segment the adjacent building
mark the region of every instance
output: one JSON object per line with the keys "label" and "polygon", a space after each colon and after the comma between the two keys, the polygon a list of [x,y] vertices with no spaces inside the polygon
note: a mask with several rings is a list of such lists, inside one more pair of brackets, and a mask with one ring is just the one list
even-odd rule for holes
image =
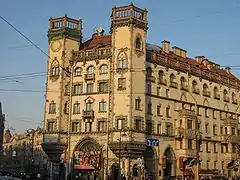
{"label": "adjacent building", "polygon": [[[156,179],[165,179],[170,176],[181,175],[197,177],[197,171],[201,176],[205,173],[212,174],[224,174],[230,176],[234,170],[226,168],[228,164],[239,157],[239,118],[240,112],[239,105],[239,96],[240,80],[232,74],[230,68],[221,69],[220,65],[215,63],[203,56],[198,56],[194,59],[187,57],[187,51],[176,46],[171,47],[170,41],[163,40],[161,45],[155,45],[147,43],[147,34],[148,26],[146,9],[141,9],[132,4],[128,6],[116,7],[112,8],[110,33],[106,35],[101,27],[89,40],[82,42],[82,21],[73,19],[66,16],[58,18],[51,18],[48,33],[49,48],[48,73],[46,88],[45,119],[44,128],[46,137],[44,143],[47,154],[59,154],[64,153],[66,161],[71,163],[71,174],[98,172],[101,177],[109,175],[116,179],[120,168],[122,174],[129,176],[151,175]],[[158,142],[150,145],[145,142]]]}
{"label": "adjacent building", "polygon": [[4,135],[3,152],[4,152],[3,156],[3,160],[1,164],[1,170],[11,171],[12,172],[17,174],[15,175],[20,175],[20,173],[27,172],[25,173],[39,172],[43,172],[43,169],[47,169],[48,164],[48,160],[47,157],[42,149],[41,145],[42,143],[42,133],[40,129],[35,130],[31,129],[29,129],[26,133],[22,134],[18,134],[12,135],[11,134],[10,130],[6,130],[5,134]]}

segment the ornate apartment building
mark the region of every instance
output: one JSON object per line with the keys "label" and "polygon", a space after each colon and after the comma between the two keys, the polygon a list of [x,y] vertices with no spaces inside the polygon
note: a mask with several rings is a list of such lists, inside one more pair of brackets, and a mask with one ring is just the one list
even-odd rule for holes
{"label": "ornate apartment building", "polygon": [[[146,39],[148,27],[147,16],[147,10],[138,8],[132,4],[128,6],[116,7],[112,8],[110,35],[105,35],[103,29],[99,28],[92,38],[84,42],[82,40],[82,21],[73,19],[66,16],[59,18],[51,18],[48,33],[49,46],[48,75],[46,89],[45,122],[44,127],[46,136],[45,145],[46,153],[52,154],[54,150],[58,154],[65,153],[67,161],[71,161],[71,173],[98,171],[101,176],[109,175],[115,178],[118,174],[119,162],[122,175],[137,176],[144,174],[152,175],[156,179],[163,179],[171,175],[191,175],[190,170],[196,175],[194,168],[196,161],[199,162],[199,174],[204,171],[211,174],[218,173],[231,175],[231,170],[227,170],[227,164],[238,157],[239,130],[238,121],[240,113],[239,106],[239,97],[240,80],[230,72],[230,68],[221,69],[219,65],[212,62],[203,56],[198,56],[194,59],[187,57],[187,51],[175,46],[171,48],[169,41],[162,41],[162,46],[149,44]],[[146,140],[159,140],[159,146],[147,146]],[[62,137],[52,143],[51,137]]]}

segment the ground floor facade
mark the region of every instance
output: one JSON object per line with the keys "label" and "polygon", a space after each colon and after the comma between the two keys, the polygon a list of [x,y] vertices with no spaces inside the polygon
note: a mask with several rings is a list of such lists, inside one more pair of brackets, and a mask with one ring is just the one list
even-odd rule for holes
{"label": "ground floor facade", "polygon": [[[190,150],[188,149],[179,149],[176,145],[176,141],[174,137],[153,137],[159,140],[159,146],[146,146],[146,139],[148,137],[128,131],[122,132],[113,132],[109,134],[103,133],[74,135],[71,135],[70,139],[71,173],[73,177],[80,176],[88,176],[94,178],[105,179],[108,175],[112,179],[118,179],[119,175],[119,166],[120,168],[121,176],[125,176],[128,180],[132,177],[140,178],[148,176],[155,180],[165,180],[172,176],[182,176],[193,178],[198,174],[203,177],[204,177],[206,173],[213,175],[224,175],[230,177],[235,173],[236,175],[236,170],[227,168],[229,163],[233,160],[237,160],[233,153],[219,153],[199,152],[199,164],[196,163],[197,154],[195,149]],[[121,136],[125,133],[125,137]]]}

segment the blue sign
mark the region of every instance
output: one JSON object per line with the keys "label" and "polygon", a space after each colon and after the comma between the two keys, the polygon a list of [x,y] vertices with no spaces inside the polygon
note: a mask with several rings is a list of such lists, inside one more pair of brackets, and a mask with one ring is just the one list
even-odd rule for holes
{"label": "blue sign", "polygon": [[146,144],[148,146],[159,146],[159,140],[157,139],[147,139]]}

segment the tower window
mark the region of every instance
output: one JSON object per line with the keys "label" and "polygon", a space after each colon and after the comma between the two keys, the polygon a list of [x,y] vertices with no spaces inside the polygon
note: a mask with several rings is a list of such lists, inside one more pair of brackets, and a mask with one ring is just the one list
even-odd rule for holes
{"label": "tower window", "polygon": [[119,68],[123,69],[126,68],[126,60],[124,59],[120,60],[119,61]]}
{"label": "tower window", "polygon": [[56,112],[56,103],[52,102],[49,104],[49,114],[55,114]]}
{"label": "tower window", "polygon": [[56,59],[55,62],[54,60],[51,66],[50,75],[51,76],[59,76],[60,70],[59,69],[59,65]]}
{"label": "tower window", "polygon": [[136,49],[142,50],[141,49],[141,39],[138,37],[136,40]]}

